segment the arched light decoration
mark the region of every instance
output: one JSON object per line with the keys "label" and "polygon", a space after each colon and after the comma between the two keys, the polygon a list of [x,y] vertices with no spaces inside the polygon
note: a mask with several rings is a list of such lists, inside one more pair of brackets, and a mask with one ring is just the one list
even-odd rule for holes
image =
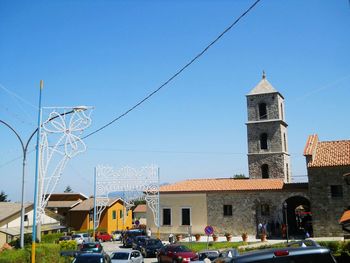
{"label": "arched light decoration", "polygon": [[81,106],[77,107],[49,107],[43,108],[42,115],[44,116],[40,135],[39,154],[39,172],[38,189],[37,222],[40,222],[48,201],[58,182],[69,160],[79,154],[86,150],[86,146],[81,137],[84,130],[90,126],[92,121],[90,116],[92,111],[92,107]]}
{"label": "arched light decoration", "polygon": [[133,207],[136,200],[146,200],[148,207],[152,210],[154,221],[156,226],[159,227],[159,168],[153,165],[142,167],[139,170],[128,166],[117,170],[110,166],[100,165],[96,167],[96,187],[95,191],[96,205],[96,209],[95,230],[99,225],[102,212],[106,207],[111,197],[118,195],[123,199],[126,209],[126,215],[131,208]]}

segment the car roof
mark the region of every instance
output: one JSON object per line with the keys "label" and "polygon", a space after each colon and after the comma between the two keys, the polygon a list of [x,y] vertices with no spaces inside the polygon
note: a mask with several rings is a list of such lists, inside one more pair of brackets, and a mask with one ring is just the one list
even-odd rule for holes
{"label": "car roof", "polygon": [[316,246],[308,247],[290,247],[282,248],[266,249],[255,251],[245,253],[235,257],[233,261],[238,262],[241,260],[244,262],[251,262],[249,261],[244,261],[249,259],[253,262],[260,260],[272,258],[276,258],[275,252],[280,251],[288,251],[288,255],[293,256],[301,255],[324,254],[330,253],[330,250],[327,248]]}

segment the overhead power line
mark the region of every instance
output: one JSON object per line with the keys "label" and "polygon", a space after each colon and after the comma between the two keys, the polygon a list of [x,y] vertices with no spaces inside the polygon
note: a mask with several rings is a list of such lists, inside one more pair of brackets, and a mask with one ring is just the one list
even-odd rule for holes
{"label": "overhead power line", "polygon": [[198,54],[193,58],[185,65],[174,74],[160,86],[155,90],[136,104],[114,119],[101,127],[81,138],[84,139],[88,137],[89,137],[106,128],[126,115],[135,109],[149,99],[163,88],[179,75],[192,64],[198,59],[212,46],[220,39],[230,30],[245,16],[262,0],[257,0],[244,12],[228,27],[214,40],[208,45]]}

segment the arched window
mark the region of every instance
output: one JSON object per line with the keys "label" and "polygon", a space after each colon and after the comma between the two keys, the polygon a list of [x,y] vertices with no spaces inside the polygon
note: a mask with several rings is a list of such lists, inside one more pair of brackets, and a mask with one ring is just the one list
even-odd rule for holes
{"label": "arched window", "polygon": [[264,103],[260,103],[259,106],[259,118],[262,119],[267,119],[267,111],[266,104]]}
{"label": "arched window", "polygon": [[284,144],[284,151],[287,152],[287,147],[286,136],[284,132],[283,136]]}
{"label": "arched window", "polygon": [[281,102],[280,106],[281,110],[280,108],[281,112],[281,119],[284,120],[283,108],[283,104]]}
{"label": "arched window", "polygon": [[263,149],[268,149],[267,136],[267,134],[266,133],[262,133],[260,136],[260,148]]}
{"label": "arched window", "polygon": [[265,179],[269,178],[269,168],[267,164],[263,164],[261,167],[261,170],[262,178]]}

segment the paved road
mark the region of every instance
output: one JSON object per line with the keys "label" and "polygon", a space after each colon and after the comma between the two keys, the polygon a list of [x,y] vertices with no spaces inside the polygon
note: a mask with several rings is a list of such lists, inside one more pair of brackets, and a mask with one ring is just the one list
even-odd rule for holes
{"label": "paved road", "polygon": [[[104,251],[110,255],[113,252],[119,249],[126,249],[122,247],[122,243],[119,241],[114,241],[112,242],[104,242],[102,243]],[[145,258],[144,261],[146,263],[153,263],[157,262],[157,259],[155,258]]]}

